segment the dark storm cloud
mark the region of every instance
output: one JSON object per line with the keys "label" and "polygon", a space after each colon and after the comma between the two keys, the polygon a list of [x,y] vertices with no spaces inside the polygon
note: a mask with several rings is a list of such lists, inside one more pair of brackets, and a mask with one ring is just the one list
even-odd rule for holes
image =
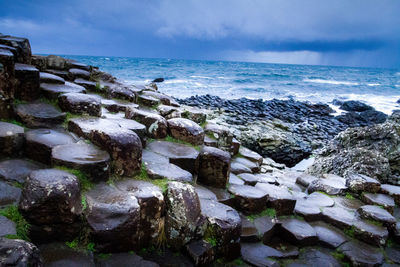
{"label": "dark storm cloud", "polygon": [[[399,45],[400,41],[400,1],[396,0],[338,0],[332,1],[310,0],[177,0],[151,0],[134,1],[130,0],[98,1],[80,0],[38,1],[0,0],[0,32],[15,34],[29,37],[35,52],[47,53],[132,56],[153,57],[243,60],[314,64],[336,64],[391,67],[400,65]],[[337,62],[340,58],[344,62]]]}

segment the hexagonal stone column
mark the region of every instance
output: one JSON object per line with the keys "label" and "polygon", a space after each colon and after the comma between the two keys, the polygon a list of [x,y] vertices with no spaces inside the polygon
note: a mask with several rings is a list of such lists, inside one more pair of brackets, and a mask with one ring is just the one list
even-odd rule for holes
{"label": "hexagonal stone column", "polygon": [[30,101],[38,98],[40,93],[40,79],[39,70],[33,66],[24,64],[17,63],[15,66],[15,78],[19,81],[15,91],[14,97],[24,100]]}
{"label": "hexagonal stone column", "polygon": [[66,112],[70,112],[74,114],[86,114],[92,116],[101,116],[101,102],[100,98],[95,96],[79,93],[66,93],[58,96],[58,103],[61,109]]}
{"label": "hexagonal stone column", "polygon": [[80,186],[77,177],[69,173],[55,169],[34,170],[26,179],[19,204],[19,209],[23,215],[32,226],[31,231],[31,237],[35,240],[39,241],[58,240],[68,240],[76,235],[80,228],[77,224],[79,222],[82,209],[81,204]]}
{"label": "hexagonal stone column", "polygon": [[230,160],[231,158],[229,153],[217,148],[204,146],[200,153],[200,158],[198,180],[199,182],[208,185],[220,188],[225,188],[227,183],[228,183],[230,171]]}
{"label": "hexagonal stone column", "polygon": [[159,139],[164,138],[167,136],[168,128],[168,124],[166,120],[162,116],[155,113],[153,113],[141,110],[134,108],[129,108],[126,110],[125,117],[128,119],[132,119],[137,121],[145,125],[146,127],[148,136],[152,138]]}
{"label": "hexagonal stone column", "polygon": [[137,234],[134,242],[137,243],[140,248],[145,248],[151,246],[159,246],[162,239],[161,235],[164,227],[165,219],[165,206],[164,197],[161,189],[153,184],[145,181],[133,180],[129,179],[116,183],[115,186],[119,189],[133,195],[137,198],[140,208],[140,220]]}
{"label": "hexagonal stone column", "polygon": [[174,248],[179,249],[192,240],[199,238],[204,232],[206,226],[204,217],[201,216],[201,210],[199,198],[193,186],[179,182],[169,182],[166,194],[166,205],[167,209],[165,230],[168,244]]}
{"label": "hexagonal stone column", "polygon": [[101,182],[91,190],[87,192],[86,196],[87,202],[87,209],[85,212],[86,219],[91,231],[91,235],[95,243],[97,251],[110,252],[127,251],[138,248],[134,241],[137,237],[138,226],[140,222],[140,207],[137,199],[133,195]]}
{"label": "hexagonal stone column", "polygon": [[180,118],[174,118],[169,120],[168,121],[168,125],[172,136],[177,139],[183,141],[187,142],[193,145],[201,145],[204,143],[204,139],[205,135],[203,128],[201,127],[196,123],[188,119]]}
{"label": "hexagonal stone column", "polygon": [[17,156],[21,154],[24,141],[24,128],[14,124],[4,122],[0,122],[0,156],[6,157]]}

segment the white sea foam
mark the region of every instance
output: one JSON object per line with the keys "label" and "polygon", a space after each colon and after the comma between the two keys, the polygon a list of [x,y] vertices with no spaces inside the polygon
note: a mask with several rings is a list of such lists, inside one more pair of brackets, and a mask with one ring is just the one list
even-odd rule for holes
{"label": "white sea foam", "polygon": [[342,85],[358,85],[360,84],[356,82],[342,81],[331,80],[317,79],[303,79],[304,82],[308,82],[317,83],[325,84]]}
{"label": "white sea foam", "polygon": [[192,78],[208,79],[213,79],[211,77],[203,76],[197,76],[193,75],[195,76],[189,76]]}
{"label": "white sea foam", "polygon": [[368,83],[367,85],[372,87],[373,86],[378,86],[382,84],[377,83]]}

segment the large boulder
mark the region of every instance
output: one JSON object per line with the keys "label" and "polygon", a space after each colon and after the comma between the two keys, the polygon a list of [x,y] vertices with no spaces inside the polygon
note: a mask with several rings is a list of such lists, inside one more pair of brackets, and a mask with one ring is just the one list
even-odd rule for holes
{"label": "large boulder", "polygon": [[69,173],[55,169],[34,170],[27,178],[21,196],[19,205],[19,209],[28,222],[36,226],[31,229],[34,232],[30,234],[35,238],[33,239],[46,241],[52,238],[60,240],[65,240],[74,236],[80,228],[74,228],[74,223],[79,222],[82,209],[80,191],[80,185],[77,177]]}
{"label": "large boulder", "polygon": [[176,249],[180,249],[190,241],[198,238],[203,235],[206,227],[205,218],[201,214],[201,208],[199,198],[193,186],[179,182],[169,182],[166,194],[166,205],[167,209],[165,230],[168,244]]}
{"label": "large boulder", "polygon": [[230,154],[220,149],[212,147],[203,146],[203,147],[200,153],[200,161],[199,168],[198,181],[205,184],[220,188],[225,188],[228,182],[230,173]]}
{"label": "large boulder", "polygon": [[95,96],[79,93],[66,93],[58,96],[58,103],[61,109],[66,112],[70,112],[74,114],[86,114],[92,116],[101,116],[101,102],[100,98]]}
{"label": "large boulder", "polygon": [[30,44],[28,39],[26,38],[17,37],[9,36],[0,36],[0,44],[10,46],[16,49],[16,62],[28,64],[31,64],[31,60],[32,56]]}
{"label": "large boulder", "polygon": [[345,177],[349,176],[352,173],[359,173],[377,179],[381,182],[400,183],[399,175],[400,173],[399,154],[400,148],[400,132],[399,113],[394,113],[385,123],[359,128],[351,128],[337,135],[321,152],[316,158],[315,162],[308,170],[309,173],[317,175],[324,173],[333,173]]}

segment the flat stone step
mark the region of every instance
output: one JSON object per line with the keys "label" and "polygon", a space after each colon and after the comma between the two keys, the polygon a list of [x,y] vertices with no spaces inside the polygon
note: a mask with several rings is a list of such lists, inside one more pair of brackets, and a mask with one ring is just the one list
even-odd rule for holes
{"label": "flat stone step", "polygon": [[250,243],[255,242],[259,242],[260,240],[258,231],[256,227],[255,226],[254,222],[250,220],[243,216],[241,216],[242,227],[241,230],[241,236],[240,238],[241,242],[248,242]]}
{"label": "flat stone step", "polygon": [[23,146],[24,140],[24,128],[20,126],[13,124],[5,122],[0,122],[0,156],[7,157],[17,156],[21,154]]}
{"label": "flat stone step", "polygon": [[86,93],[86,89],[83,87],[79,85],[69,82],[65,82],[65,84],[60,84],[42,83],[40,84],[40,88],[45,96],[48,98],[53,99],[57,99],[59,95],[66,93]]}
{"label": "flat stone step", "polygon": [[310,194],[317,191],[321,191],[326,193],[330,195],[338,195],[343,194],[347,190],[347,186],[345,185],[346,181],[345,179],[341,178],[320,178],[320,179],[312,181],[309,185],[307,189],[308,193]]}
{"label": "flat stone step", "polygon": [[[136,266],[147,267],[158,267],[160,266],[156,263],[148,260],[144,260],[143,258],[138,255],[133,253],[126,252],[124,253],[113,253],[108,256],[110,257],[98,257],[96,260],[96,266],[103,267],[112,267],[119,266],[132,267]],[[81,265],[79,266],[83,266],[85,265]],[[90,266],[92,265],[88,265],[86,266]]]}
{"label": "flat stone step", "polygon": [[400,205],[400,186],[391,185],[387,184],[382,184],[381,187],[381,192],[385,194],[387,194],[393,197],[396,204],[396,205]]}
{"label": "flat stone step", "polygon": [[12,221],[5,217],[1,215],[0,216],[0,237],[3,237],[11,235],[16,235],[16,224]]}
{"label": "flat stone step", "polygon": [[149,96],[158,100],[161,104],[170,106],[179,107],[179,105],[173,98],[169,96],[158,92],[146,90],[144,90],[143,92],[142,90],[142,95]]}
{"label": "flat stone step", "polygon": [[229,179],[228,183],[231,185],[244,185],[245,183],[245,181],[240,178],[232,173],[229,175]]}
{"label": "flat stone step", "polygon": [[235,207],[240,210],[245,214],[254,214],[258,213],[262,211],[266,208],[267,200],[267,193],[255,187],[246,185],[231,185],[227,190],[234,196],[235,202]]}
{"label": "flat stone step", "polygon": [[384,208],[392,214],[393,214],[394,209],[395,205],[394,199],[390,196],[385,194],[380,194],[366,193],[361,195],[362,201],[367,204],[382,206]]}
{"label": "flat stone step", "polygon": [[286,255],[280,251],[269,246],[259,243],[241,243],[241,252],[243,260],[254,266],[277,267],[281,265],[275,259],[293,258],[293,255]]}
{"label": "flat stone step", "polygon": [[118,189],[105,183],[100,183],[86,193],[86,201],[89,208],[85,214],[86,219],[91,231],[91,235],[98,251],[103,252],[113,252],[124,251],[134,249],[136,244],[133,244],[131,237],[136,234],[140,220],[140,207],[137,199],[132,195]]}
{"label": "flat stone step", "polygon": [[44,72],[40,72],[40,83],[57,84],[65,84],[65,80],[63,78],[53,74]]}
{"label": "flat stone step", "polygon": [[382,264],[384,260],[383,254],[376,248],[370,246],[362,242],[354,241],[349,241],[340,246],[338,250],[344,254],[347,260],[348,260],[355,266],[378,266]]}
{"label": "flat stone step", "polygon": [[176,143],[164,141],[155,141],[148,144],[148,149],[156,153],[164,156],[168,158],[170,163],[174,164],[187,171],[193,174],[197,174],[199,166],[199,152],[195,149],[187,145]]}
{"label": "flat stone step", "polygon": [[249,173],[251,174],[252,172],[250,168],[240,163],[232,161],[231,164],[231,172],[237,175],[245,173]]}
{"label": "flat stone step", "polygon": [[46,71],[47,72],[58,76],[61,77],[66,80],[71,80],[72,77],[71,76],[69,72],[67,71],[55,69],[47,68]]}
{"label": "flat stone step", "polygon": [[67,246],[63,243],[52,243],[39,246],[41,257],[42,255],[43,264],[46,266],[54,266],[52,267],[61,266],[95,266],[94,260],[93,253],[87,251],[83,249],[77,249],[71,248]]}
{"label": "flat stone step", "polygon": [[83,87],[88,90],[95,91],[96,91],[97,87],[97,86],[96,82],[91,81],[79,78],[78,78],[74,80],[74,83]]}
{"label": "flat stone step", "polygon": [[102,113],[101,110],[101,102],[100,98],[96,96],[79,93],[67,93],[59,95],[58,99],[58,103],[62,111],[71,113],[76,114],[87,114],[87,115],[100,117]]}
{"label": "flat stone step", "polygon": [[124,112],[129,108],[137,108],[140,106],[132,102],[122,100],[114,99],[103,99],[101,100],[102,106],[104,106],[108,111],[113,112],[120,112],[120,111]]}
{"label": "flat stone step", "polygon": [[81,143],[75,143],[73,144],[60,145],[53,147],[52,152],[52,164],[58,166],[65,166],[73,169],[77,169],[87,174],[90,179],[94,181],[103,181],[108,179],[110,172],[110,155],[106,151],[102,150],[95,146],[91,144]]}
{"label": "flat stone step", "polygon": [[349,239],[344,234],[344,233],[335,227],[320,221],[316,222],[313,222],[309,224],[314,228],[320,243],[324,246],[335,249],[341,245]]}
{"label": "flat stone step", "polygon": [[258,153],[251,150],[245,147],[241,146],[239,150],[239,152],[241,155],[243,157],[258,164],[258,165],[262,165],[263,161],[263,157],[259,154]]}
{"label": "flat stone step", "polygon": [[18,159],[10,159],[12,160],[8,160],[2,161],[0,163],[0,180],[2,180],[11,183],[17,182],[22,184],[23,183],[24,183],[26,178],[32,171],[37,170],[43,168],[41,164],[33,162],[28,160]]}
{"label": "flat stone step", "polygon": [[143,147],[147,146],[146,145],[146,126],[136,121],[123,118],[119,119],[112,119],[112,121],[119,125],[122,128],[130,130],[134,132],[140,137],[142,144]]}
{"label": "flat stone step", "polygon": [[258,162],[254,162],[242,157],[236,157],[232,160],[232,164],[237,163],[245,166],[250,169],[252,173],[256,173],[260,172],[261,168],[261,165],[258,164]]}
{"label": "flat stone step", "polygon": [[344,229],[351,228],[353,224],[356,220],[357,219],[355,213],[341,207],[328,207],[322,209],[322,213],[323,219],[324,221],[341,229]]}
{"label": "flat stone step", "polygon": [[347,176],[346,181],[346,185],[351,191],[359,193],[360,192],[364,193],[365,192],[375,193],[379,192],[381,183],[377,180],[368,176],[356,173],[352,173]]}
{"label": "flat stone step", "polygon": [[33,103],[29,104],[21,104],[17,106],[16,111],[18,117],[27,127],[32,128],[40,128],[42,127],[47,128],[51,128],[55,126],[64,122],[66,115],[51,105],[43,103]]}
{"label": "flat stone step", "polygon": [[196,123],[190,120],[182,118],[174,118],[168,120],[169,131],[173,137],[179,140],[187,142],[193,145],[202,145],[204,142],[204,138],[205,134],[203,128],[201,127]]}
{"label": "flat stone step", "polygon": [[274,208],[276,211],[277,215],[288,215],[292,214],[296,203],[296,200],[290,192],[285,188],[265,183],[257,183],[255,187],[267,193],[268,197],[268,202],[267,206]]}
{"label": "flat stone step", "polygon": [[353,223],[354,235],[357,240],[360,240],[369,244],[374,245],[379,247],[385,245],[389,235],[388,231],[386,227],[371,223],[371,222],[358,219]]}
{"label": "flat stone step", "polygon": [[90,72],[82,69],[75,68],[71,68],[70,70],[69,68],[69,73],[72,74],[73,77],[78,78],[89,79],[90,77]]}
{"label": "flat stone step", "polygon": [[299,176],[298,176],[296,180],[296,183],[301,185],[305,187],[307,187],[314,181],[318,179],[317,177],[307,174],[303,174]]}
{"label": "flat stone step", "polygon": [[277,230],[279,230],[277,226],[278,226],[276,218],[271,217],[267,216],[261,216],[263,217],[259,217],[254,220],[254,224],[257,230],[259,235],[262,239],[263,244],[268,244],[272,239],[272,238],[277,232]]}
{"label": "flat stone step", "polygon": [[1,181],[0,182],[0,207],[4,207],[10,205],[17,205],[19,202],[21,194],[21,189],[17,187],[11,185],[5,182]]}
{"label": "flat stone step", "polygon": [[193,177],[191,173],[173,164],[169,163],[169,159],[161,155],[148,150],[144,150],[143,153],[142,160],[146,167],[146,171],[148,175],[151,179],[165,179],[173,181],[193,182]]}
{"label": "flat stone step", "polygon": [[31,130],[26,133],[26,144],[25,151],[27,156],[33,160],[41,162],[45,164],[51,164],[51,156],[52,150],[55,146],[75,143],[76,141],[74,137],[67,133],[59,130],[47,129],[39,129]]}
{"label": "flat stone step", "polygon": [[396,219],[389,212],[382,208],[378,206],[372,205],[364,205],[357,210],[360,215],[362,218],[377,221],[382,223],[388,226],[396,223]]}
{"label": "flat stone step", "polygon": [[143,105],[148,107],[152,107],[160,104],[160,100],[151,96],[147,95],[138,95],[137,100],[140,105]]}
{"label": "flat stone step", "polygon": [[285,266],[290,267],[300,267],[298,266],[316,267],[322,266],[339,267],[343,265],[328,252],[324,250],[325,251],[321,251],[320,249],[311,248],[313,249],[306,250],[301,252],[298,259],[291,262],[291,263]]}
{"label": "flat stone step", "polygon": [[291,243],[301,246],[309,246],[314,245],[318,242],[318,238],[316,232],[312,226],[306,222],[298,219],[292,218],[280,220],[281,228],[280,227],[281,234],[284,238],[286,240]]}

